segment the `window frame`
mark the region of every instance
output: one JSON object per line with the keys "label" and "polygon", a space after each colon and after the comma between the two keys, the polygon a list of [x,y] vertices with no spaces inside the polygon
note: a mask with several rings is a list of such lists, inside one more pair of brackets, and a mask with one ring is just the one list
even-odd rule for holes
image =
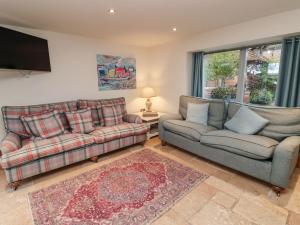
{"label": "window frame", "polygon": [[[273,45],[282,44],[282,41],[277,41],[275,42],[271,42],[254,45],[245,46],[237,48],[231,48],[212,51],[204,52],[203,57],[203,65],[202,72],[203,76],[202,89],[202,96],[206,95],[205,94],[205,90],[206,86],[205,87],[206,81],[206,77],[204,71],[205,71],[204,67],[205,67],[204,61],[207,59],[207,55],[225,52],[231,51],[235,51],[239,50],[240,52],[239,61],[239,65],[237,77],[238,77],[237,86],[237,90],[235,102],[243,103],[244,101],[245,84],[247,73],[247,67],[248,49],[251,48],[259,48],[266,45]],[[282,52],[282,47],[281,49],[281,54]],[[279,63],[279,67],[280,69],[280,65]]]}

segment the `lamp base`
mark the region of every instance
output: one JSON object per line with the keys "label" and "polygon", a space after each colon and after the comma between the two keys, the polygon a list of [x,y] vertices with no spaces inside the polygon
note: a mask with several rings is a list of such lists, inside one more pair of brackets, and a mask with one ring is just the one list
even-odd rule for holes
{"label": "lamp base", "polygon": [[150,111],[146,111],[144,112],[143,112],[142,116],[145,117],[157,117],[158,115],[158,113],[156,112]]}

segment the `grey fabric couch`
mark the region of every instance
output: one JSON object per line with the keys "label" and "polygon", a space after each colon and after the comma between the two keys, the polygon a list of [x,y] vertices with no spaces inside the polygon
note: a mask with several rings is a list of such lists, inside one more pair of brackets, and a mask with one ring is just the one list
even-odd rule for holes
{"label": "grey fabric couch", "polygon": [[[270,121],[268,125],[256,135],[250,135],[238,134],[224,129],[224,123],[231,118],[242,105],[238,103],[231,103],[227,104],[222,100],[211,100],[203,99],[187,96],[180,96],[179,115],[166,115],[160,118],[159,125],[159,135],[163,144],[169,143],[200,156],[252,176],[272,184],[275,191],[279,194],[282,189],[287,187],[291,176],[295,168],[297,162],[300,142],[300,108],[262,107],[249,105],[249,108]],[[209,102],[208,126],[185,121],[187,108],[189,102],[198,104]]]}

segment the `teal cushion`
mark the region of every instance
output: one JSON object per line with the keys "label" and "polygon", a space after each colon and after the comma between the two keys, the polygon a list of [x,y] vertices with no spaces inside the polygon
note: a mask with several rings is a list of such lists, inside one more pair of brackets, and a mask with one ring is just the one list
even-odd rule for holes
{"label": "teal cushion", "polygon": [[269,121],[266,119],[262,117],[247,107],[243,106],[237,112],[230,120],[225,123],[225,127],[230,130],[237,133],[244,134],[255,134],[261,130],[267,125]]}
{"label": "teal cushion", "polygon": [[216,130],[217,129],[211,126],[207,126],[202,124],[196,123],[191,122],[183,120],[167,120],[163,122],[163,124],[164,128],[169,131],[180,135],[194,141],[200,141],[201,134],[202,135],[210,131]]}
{"label": "teal cushion", "polygon": [[220,149],[244,156],[255,159],[260,159],[262,160],[272,158],[275,149],[279,142],[273,139],[266,137],[258,135],[254,135],[240,134],[227,130],[220,130],[216,131],[212,131],[202,135],[200,139],[201,144],[203,144]]}

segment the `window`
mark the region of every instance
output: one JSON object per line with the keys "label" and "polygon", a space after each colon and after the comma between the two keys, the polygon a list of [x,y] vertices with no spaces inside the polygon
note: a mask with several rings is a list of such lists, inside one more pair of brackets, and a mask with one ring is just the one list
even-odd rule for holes
{"label": "window", "polygon": [[205,76],[204,81],[204,89],[203,87],[204,92],[203,94],[204,98],[217,98],[236,99],[238,75],[239,65],[240,58],[239,60],[240,51],[239,50],[235,51],[230,51],[218,53],[211,54],[207,54],[204,60],[204,72]]}
{"label": "window", "polygon": [[266,45],[250,48],[245,48],[240,50],[219,52],[219,53],[206,54],[204,58],[204,79],[203,98],[220,98],[230,100],[234,100],[245,103],[255,104],[270,105],[274,104],[276,88],[279,72],[281,49],[281,44],[273,44],[271,45]]}
{"label": "window", "polygon": [[246,74],[244,94],[243,101],[245,103],[260,104],[267,105],[274,104],[276,87],[277,82],[279,74],[279,70],[281,51],[281,45],[272,45],[262,46],[258,48],[247,48],[247,69]]}

